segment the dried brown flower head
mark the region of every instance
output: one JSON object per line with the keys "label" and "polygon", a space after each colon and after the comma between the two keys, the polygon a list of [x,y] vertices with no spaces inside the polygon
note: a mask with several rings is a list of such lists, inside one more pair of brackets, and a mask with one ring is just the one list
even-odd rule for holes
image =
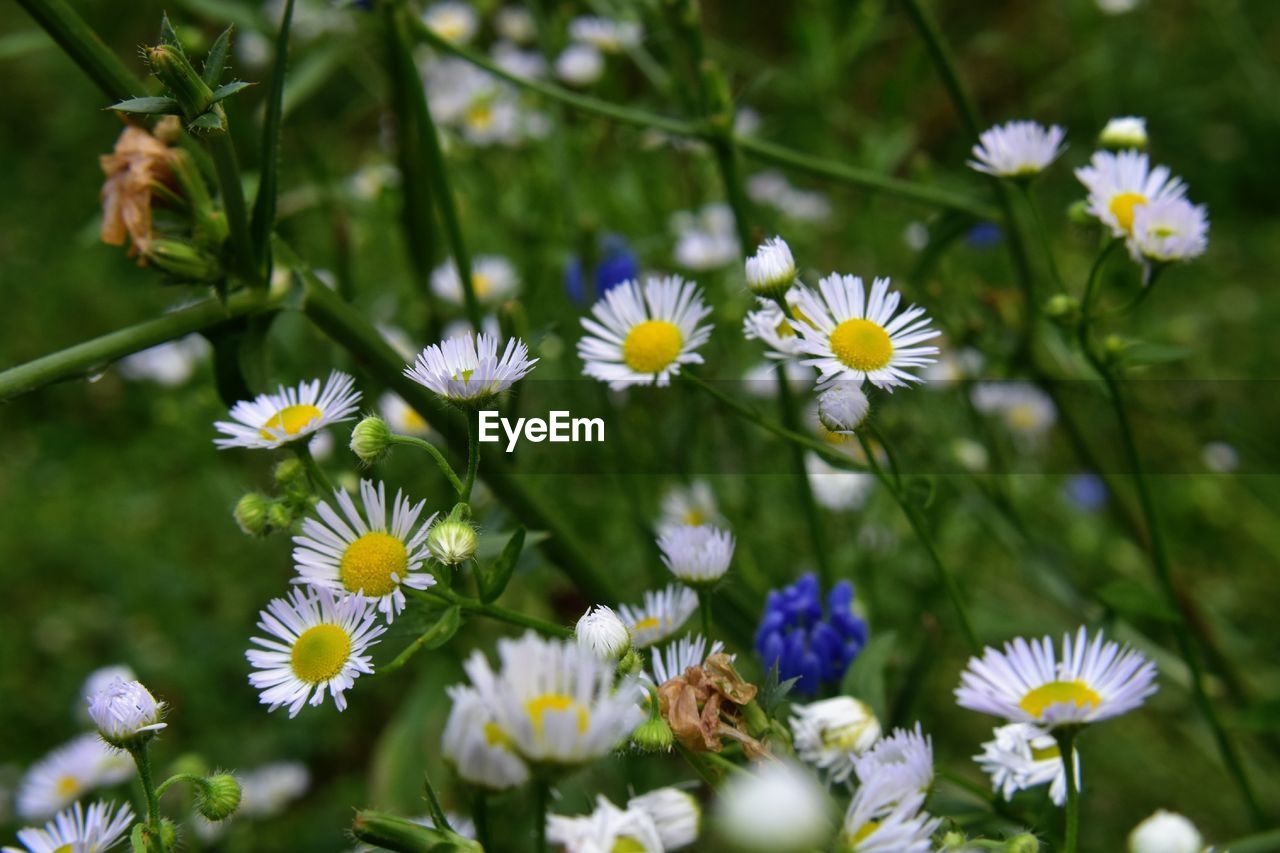
{"label": "dried brown flower head", "polygon": [[173,139],[163,119],[157,126],[156,136],[142,128],[130,125],[122,131],[111,154],[100,156],[100,163],[106,178],[101,192],[102,212],[101,240],[108,245],[124,245],[126,236],[131,240],[130,256],[145,253],[152,236],[152,216],[153,188],[156,183],[172,183],[170,164],[174,151],[160,138]]}
{"label": "dried brown flower head", "polygon": [[768,754],[765,745],[749,734],[742,710],[757,695],[757,687],[745,681],[735,670],[730,657],[724,653],[717,653],[709,656],[701,666],[690,667],[680,676],[670,679],[658,688],[660,710],[679,742],[689,750],[719,752],[722,748],[722,737],[738,741],[749,758],[756,759]]}

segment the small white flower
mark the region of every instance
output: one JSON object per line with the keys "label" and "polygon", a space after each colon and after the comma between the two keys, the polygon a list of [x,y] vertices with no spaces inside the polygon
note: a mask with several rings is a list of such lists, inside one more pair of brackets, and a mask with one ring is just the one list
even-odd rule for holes
{"label": "small white flower", "polygon": [[427,388],[449,402],[461,405],[480,405],[508,389],[532,370],[539,359],[529,359],[529,350],[524,342],[515,338],[507,340],[502,356],[498,355],[498,339],[484,334],[476,336],[469,334],[428,346],[418,354],[415,363],[404,369],[404,375]]}
{"label": "small white flower", "polygon": [[595,47],[590,45],[575,43],[566,47],[555,60],[555,71],[558,78],[573,86],[586,87],[598,81],[604,75],[605,63],[602,53]]}
{"label": "small white flower", "polygon": [[587,610],[576,624],[574,635],[579,645],[586,647],[604,659],[614,661],[622,657],[631,646],[631,638],[628,628],[611,608],[602,605]]}
{"label": "small white flower", "polygon": [[748,287],[755,294],[766,297],[781,296],[789,289],[795,280],[797,273],[796,265],[788,244],[780,237],[773,237],[757,248],[756,253],[745,261],[745,275]]}
{"label": "small white flower", "polygon": [[730,533],[707,525],[677,527],[663,533],[657,541],[665,565],[682,582],[692,585],[701,585],[713,583],[721,578],[728,571],[735,545],[734,538]]}
{"label": "small white flower", "polygon": [[[747,193],[750,199],[757,204],[774,208],[790,219],[802,223],[815,223],[825,221],[832,213],[831,203],[821,192],[793,187],[782,172],[775,170],[768,170],[751,176],[747,182]],[[751,132],[735,129],[735,133],[751,136]],[[739,111],[738,120],[744,116],[743,111]]]}
{"label": "small white flower", "polygon": [[643,34],[640,24],[633,21],[623,21],[600,17],[583,16],[572,19],[569,25],[569,36],[575,41],[592,46],[605,53],[616,54],[639,44]]}
{"label": "small white flower", "polygon": [[1028,177],[1040,173],[1062,153],[1065,130],[1057,125],[1046,128],[1033,121],[1012,121],[1002,125],[997,125],[983,132],[972,150],[974,159],[969,162],[970,168],[999,177]]}
{"label": "small white flower", "polygon": [[1200,853],[1204,848],[1202,836],[1193,823],[1182,815],[1161,809],[1155,812],[1135,827],[1128,837],[1128,853]]}
{"label": "small white flower", "polygon": [[[472,260],[472,286],[477,300],[482,303],[494,304],[502,301],[515,294],[519,281],[514,266],[504,257],[492,255],[477,255]],[[434,269],[431,275],[431,288],[438,297],[457,305],[464,305],[465,299],[461,280],[455,263],[450,260]]]}
{"label": "small white flower", "polygon": [[730,775],[724,782],[716,802],[716,823],[726,838],[739,849],[773,853],[824,848],[832,833],[831,803],[826,790],[812,775],[800,767],[784,761],[760,762],[756,769]]}
{"label": "small white flower", "polygon": [[973,387],[970,396],[974,406],[980,412],[999,415],[1011,432],[1024,439],[1031,441],[1039,440],[1057,421],[1057,409],[1051,397],[1035,385],[1025,382],[979,382]]}
{"label": "small white flower", "polygon": [[853,759],[855,772],[861,785],[874,785],[880,789],[880,795],[887,801],[896,801],[917,794],[925,795],[932,784],[934,775],[932,739],[924,735],[918,722],[913,730],[895,729],[890,735],[879,740],[869,749]]}
{"label": "small white flower", "polygon": [[1108,227],[1117,238],[1132,236],[1136,210],[1140,207],[1162,200],[1186,197],[1186,185],[1163,166],[1151,167],[1147,154],[1129,150],[1116,153],[1102,151],[1094,153],[1088,166],[1077,169],[1074,173],[1088,191],[1088,212]]}
{"label": "small white flower", "polygon": [[469,3],[458,0],[445,0],[429,6],[423,14],[423,21],[432,32],[449,42],[455,44],[468,44],[475,35],[479,24],[477,13]]}
{"label": "small white flower", "polygon": [[589,816],[571,817],[553,814],[547,816],[546,835],[548,842],[562,846],[566,853],[610,853],[623,850],[638,853],[663,853],[664,845],[654,821],[647,812],[629,807],[625,810],[619,808],[602,795],[597,795],[597,808]]}
{"label": "small white flower", "polygon": [[[1050,733],[1035,725],[1027,723],[1013,723],[993,729],[994,739],[983,744],[983,753],[973,758],[991,778],[993,789],[999,792],[1009,801],[1017,791],[1048,784],[1052,801],[1060,807],[1066,802],[1066,772],[1057,741]],[[1076,786],[1080,786],[1079,752],[1075,752]]]}
{"label": "small white flower", "polygon": [[502,7],[495,13],[494,22],[495,29],[502,38],[521,44],[527,44],[533,42],[537,34],[535,21],[528,9],[517,5],[507,5]]}
{"label": "small white flower", "polygon": [[1239,467],[1239,453],[1233,446],[1226,442],[1220,441],[1212,441],[1205,444],[1201,451],[1201,459],[1206,468],[1213,473],[1231,473]]}
{"label": "small white flower", "polygon": [[618,613],[631,632],[633,645],[638,648],[646,648],[675,635],[698,607],[697,594],[685,586],[673,583],[658,591],[645,591],[643,605],[639,606],[619,605]]}
{"label": "small white flower", "polygon": [[1122,714],[1141,706],[1147,697],[1156,692],[1154,664],[1137,651],[1105,640],[1100,632],[1090,641],[1085,628],[1081,626],[1074,638],[1064,634],[1061,658],[1056,655],[1052,638],[1029,641],[1020,637],[1004,645],[1003,652],[987,646],[981,659],[971,657],[955,695],[960,706],[1017,722],[1038,723],[1049,730],[1061,725],[1093,723]]}
{"label": "small white flower", "polygon": [[[796,333],[792,323],[777,303],[770,299],[758,299],[755,310],[749,311],[744,318],[743,331],[745,339],[762,341],[767,347],[766,358],[793,361],[801,354],[801,339]],[[796,317],[801,296],[807,290],[801,285],[796,285],[787,292],[785,298],[794,316]],[[803,315],[798,315],[797,319],[804,323]]]}
{"label": "small white flower", "polygon": [[541,79],[547,76],[548,66],[546,59],[539,52],[523,49],[511,41],[499,41],[490,48],[490,56],[497,66],[511,75],[525,79]]}
{"label": "small white flower", "polygon": [[701,666],[709,656],[723,651],[723,644],[719,641],[713,642],[708,650],[707,639],[700,634],[695,634],[672,642],[660,649],[653,649],[651,663],[654,684],[660,686],[668,681],[682,676],[687,669]]}
{"label": "small white flower", "polygon": [[41,819],[46,818],[65,808],[95,788],[117,784],[134,775],[134,765],[128,755],[105,744],[97,733],[87,733],[76,738],[51,752],[30,767],[19,784],[15,800],[18,815],[25,819]]}
{"label": "small white flower", "polygon": [[392,392],[386,392],[379,397],[378,408],[380,414],[394,433],[423,437],[430,433],[430,425],[421,415],[400,396]]}
{"label": "small white flower", "polygon": [[703,357],[695,351],[710,338],[711,325],[699,325],[713,310],[704,303],[698,286],[677,276],[662,278],[649,278],[642,287],[637,281],[629,281],[609,289],[592,308],[592,316],[582,318],[581,323],[587,333],[577,342],[578,355],[584,362],[583,375],[607,382],[615,391],[633,385],[668,385],[672,376],[679,375],[682,365],[703,363]]}
{"label": "small white flower", "polygon": [[511,740],[496,723],[492,713],[475,689],[462,685],[455,685],[447,689],[453,705],[442,736],[442,754],[454,767],[463,781],[494,791],[504,790],[522,785],[530,778],[529,768],[515,751]]}
{"label": "small white flower", "polygon": [[249,771],[235,774],[241,785],[241,801],[237,815],[252,818],[268,818],[282,813],[288,804],[305,794],[310,784],[310,774],[306,766],[299,762],[287,761],[266,764]]}
{"label": "small white flower", "polygon": [[110,744],[121,747],[136,740],[141,736],[165,728],[166,724],[160,721],[164,708],[138,680],[128,681],[116,679],[88,700],[89,715],[103,737]]}
{"label": "small white flower", "polygon": [[701,810],[696,799],[688,792],[672,787],[664,787],[630,799],[627,804],[628,810],[638,810],[647,814],[655,825],[664,850],[676,850],[694,843],[697,839],[700,830]]}
{"label": "small white flower", "polygon": [[1189,261],[1203,254],[1207,248],[1209,225],[1207,211],[1203,205],[1195,205],[1183,198],[1162,198],[1136,207],[1133,212],[1132,232],[1127,244],[1132,257],[1136,260],[1157,263],[1169,263]]}
{"label": "small white flower", "polygon": [[836,434],[852,434],[863,425],[869,413],[870,403],[866,396],[858,386],[852,383],[837,383],[820,394],[818,404],[818,417],[823,427]]}
{"label": "small white flower", "polygon": [[398,491],[389,507],[384,483],[361,479],[359,488],[363,514],[345,490],[334,490],[335,507],[322,500],[314,509],[318,518],[307,517],[303,521],[300,535],[294,537],[293,562],[298,575],[293,581],[328,590],[339,596],[356,593],[373,602],[389,623],[404,609],[406,601],[402,586],[420,590],[429,588],[437,582],[432,575],[421,570],[427,557],[426,542],[434,514],[418,524],[426,501],[415,504]]}
{"label": "small white flower", "polygon": [[461,518],[446,517],[432,527],[428,535],[427,547],[433,557],[442,564],[451,566],[467,562],[473,558],[479,543],[474,525],[468,520]]}
{"label": "small white flower", "polygon": [[671,219],[671,229],[676,235],[675,260],[678,265],[690,270],[703,271],[718,269],[739,261],[743,255],[736,231],[734,213],[728,205],[723,203],[712,203],[696,211],[675,213]]}
{"label": "small white flower", "polygon": [[867,472],[851,471],[835,467],[814,452],[805,456],[805,465],[815,499],[820,506],[831,511],[845,511],[859,508],[864,505],[875,485],[875,476]]}
{"label": "small white flower", "polygon": [[706,480],[694,480],[686,486],[674,485],[667,490],[662,499],[661,506],[661,514],[657,524],[659,530],[685,525],[695,526],[722,523],[723,519],[719,512],[714,493]]}
{"label": "small white flower", "polygon": [[240,401],[233,406],[229,413],[234,422],[219,421],[213,426],[227,437],[213,440],[220,449],[235,447],[268,449],[282,446],[307,437],[332,424],[352,420],[357,411],[361,393],[353,389],[354,378],[344,373],[334,370],[327,379],[322,390],[318,379],[291,387],[280,386],[275,394],[263,394],[250,401]]}
{"label": "small white flower", "polygon": [[1100,132],[1098,140],[1099,144],[1105,147],[1115,149],[1144,149],[1148,143],[1148,137],[1145,118],[1131,116],[1111,118]]}
{"label": "small white flower", "polygon": [[873,711],[864,703],[847,695],[802,705],[793,705],[790,723],[797,755],[803,760],[827,772],[832,782],[841,783],[848,779],[854,768],[854,761],[857,755],[866,751],[881,737],[881,726]]}
{"label": "small white flower", "polygon": [[206,339],[198,334],[192,334],[175,341],[170,341],[125,357],[117,363],[124,378],[135,381],[146,380],[168,387],[178,386],[190,379],[200,362],[208,355],[210,348]]}
{"label": "small white flower", "polygon": [[248,676],[250,684],[261,691],[260,701],[271,711],[288,704],[290,718],[295,717],[305,703],[314,706],[323,704],[327,689],[340,712],[346,708],[345,693],[361,674],[372,674],[374,668],[368,650],[387,628],[377,623],[374,605],[359,595],[349,595],[337,600],[329,589],[321,587],[309,593],[295,588],[285,599],[274,599],[260,615],[258,627],[270,637],[255,637],[250,641],[260,648],[250,648],[245,655],[255,671]]}
{"label": "small white flower", "polygon": [[1110,15],[1118,15],[1127,13],[1136,9],[1141,0],[1095,0],[1097,7],[1104,13]]}
{"label": "small white flower", "polygon": [[925,795],[917,792],[898,798],[890,788],[875,784],[863,784],[856,793],[845,816],[842,831],[843,848],[851,853],[928,853],[933,849],[931,837],[941,823],[923,810]]}
{"label": "small white flower", "polygon": [[[86,811],[78,802],[68,810],[60,812],[42,828],[29,827],[18,831],[17,839],[27,853],[98,853],[109,849],[121,842],[134,820],[134,815],[128,803],[116,810],[113,803],[100,801],[90,805]],[[19,848],[4,847],[5,853],[24,853]]]}

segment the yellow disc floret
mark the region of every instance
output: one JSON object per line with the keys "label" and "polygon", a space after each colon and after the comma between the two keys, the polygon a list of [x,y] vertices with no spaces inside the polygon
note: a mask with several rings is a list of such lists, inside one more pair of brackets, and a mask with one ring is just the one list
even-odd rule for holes
{"label": "yellow disc floret", "polygon": [[544,728],[544,716],[547,712],[562,713],[576,710],[578,732],[583,733],[587,732],[589,721],[589,710],[566,694],[552,693],[534,697],[526,702],[526,710],[532,722],[535,735],[540,738]]}
{"label": "yellow disc floret", "polygon": [[298,404],[285,407],[279,411],[263,424],[260,431],[261,437],[268,440],[279,439],[281,431],[287,436],[295,436],[301,432],[312,422],[322,417],[322,411],[314,406],[307,404]]}
{"label": "yellow disc floret", "polygon": [[679,355],[683,342],[683,337],[679,328],[672,322],[661,320],[646,320],[634,326],[628,334],[623,344],[623,358],[627,366],[638,373],[650,374],[659,372],[673,363]]}
{"label": "yellow disc floret", "polygon": [[351,644],[347,632],[338,625],[326,623],[311,627],[302,633],[294,643],[291,655],[291,666],[295,675],[303,681],[313,684],[325,682],[337,676],[342,670],[347,660]]}
{"label": "yellow disc floret", "polygon": [[1126,231],[1132,232],[1135,208],[1148,203],[1147,198],[1139,193],[1125,192],[1117,195],[1110,201],[1109,208],[1116,219],[1120,227]]}
{"label": "yellow disc floret", "polygon": [[384,532],[374,531],[360,536],[347,547],[340,564],[340,577],[346,589],[351,592],[358,592],[371,597],[383,596],[394,591],[407,574],[408,556],[405,546],[399,539]]}
{"label": "yellow disc floret", "polygon": [[830,335],[830,345],[836,358],[847,367],[862,372],[870,372],[884,368],[890,363],[894,350],[890,337],[883,327],[869,320],[854,318],[840,323]]}
{"label": "yellow disc floret", "polygon": [[1082,681],[1054,681],[1043,684],[1029,691],[1019,702],[1019,707],[1037,719],[1041,719],[1046,709],[1056,704],[1073,703],[1077,708],[1096,707],[1102,703],[1102,697],[1095,691]]}

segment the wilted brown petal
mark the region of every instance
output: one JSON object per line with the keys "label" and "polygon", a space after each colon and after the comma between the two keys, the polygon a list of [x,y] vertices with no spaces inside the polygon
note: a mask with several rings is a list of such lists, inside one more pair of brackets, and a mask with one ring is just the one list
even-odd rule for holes
{"label": "wilted brown petal", "polygon": [[145,130],[134,126],[128,126],[122,131],[111,154],[100,156],[100,165],[106,177],[101,193],[102,213],[101,240],[110,245],[123,245],[127,235],[132,243],[130,254],[144,252],[152,236],[152,183],[171,180],[169,161],[172,155],[171,149]]}

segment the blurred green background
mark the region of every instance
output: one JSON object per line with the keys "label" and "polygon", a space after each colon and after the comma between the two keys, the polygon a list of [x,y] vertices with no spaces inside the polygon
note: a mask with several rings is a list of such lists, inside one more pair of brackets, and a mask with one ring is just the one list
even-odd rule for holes
{"label": "blurred green background", "polygon": [[[180,387],[126,381],[117,370],[42,390],[0,408],[0,584],[7,598],[0,639],[0,755],[7,787],[17,772],[79,730],[72,711],[83,677],[101,665],[126,663],[174,709],[157,753],[168,762],[188,752],[233,769],[293,758],[311,768],[314,788],[282,818],[229,832],[226,849],[343,850],[353,805],[421,813],[420,769],[449,787],[437,742],[460,659],[504,630],[473,622],[448,646],[388,679],[361,679],[341,716],[330,705],[290,720],[258,706],[243,655],[260,609],[292,576],[287,539],[247,540],[229,514],[242,492],[269,485],[271,454],[213,449],[211,422],[224,414],[207,361]],[[1180,473],[1157,482],[1179,583],[1218,650],[1212,686],[1273,819],[1280,820],[1280,636],[1274,628],[1280,536],[1274,424],[1247,403],[1271,396],[1277,345],[1280,171],[1280,4],[1264,0],[1145,1],[1127,15],[1105,15],[1093,1],[933,3],[987,122],[1025,117],[1066,126],[1071,149],[1036,189],[1064,279],[1080,288],[1098,239],[1067,221],[1066,207],[1082,194],[1069,169],[1086,161],[1096,131],[1114,114],[1147,116],[1154,158],[1183,177],[1214,223],[1208,255],[1168,274],[1128,335],[1187,348],[1182,357],[1145,368],[1142,376],[1178,380],[1260,380],[1224,394],[1231,406],[1171,413],[1229,425],[1241,462],[1237,474]],[[1085,737],[1084,848],[1107,849],[1157,806],[1184,812],[1216,843],[1247,834],[1251,827],[1192,705],[1159,608],[1148,565],[1115,511],[1084,512],[1063,497],[1064,473],[1076,469],[1068,443],[1058,433],[1017,467],[1055,472],[1008,477],[1016,519],[994,508],[985,482],[956,474],[938,478],[931,512],[944,554],[959,573],[986,641],[1100,623],[1158,656],[1162,690],[1146,707]],[[121,126],[101,95],[13,3],[0,9],[0,366],[7,367],[151,316],[194,295],[168,286],[98,239],[99,155],[109,151]],[[799,150],[981,196],[987,185],[965,169],[966,139],[926,52],[896,3],[829,0],[742,4],[707,1],[703,13],[711,54],[725,65],[739,104],[760,114],[760,135]],[[451,144],[449,157],[473,251],[506,254],[518,267],[540,378],[575,376],[578,314],[562,285],[565,261],[599,232],[624,235],[648,270],[674,270],[668,215],[722,198],[709,156],[588,115],[569,114],[548,139],[516,149]],[[351,176],[390,162],[383,37],[377,16],[299,1],[325,28],[296,37],[283,146],[282,232],[313,265],[333,272],[368,317],[401,325],[421,347],[442,319],[426,312],[399,232],[398,189],[353,194]],[[897,723],[920,719],[934,736],[940,765],[985,785],[971,760],[992,722],[954,707],[951,694],[966,656],[922,553],[887,495],[875,494],[863,510],[826,517],[832,564],[855,580],[874,635],[892,636],[884,687]],[[793,174],[792,183],[827,194],[834,211],[823,223],[796,222],[766,205],[754,210],[761,233],[783,233],[805,269],[893,276],[954,343],[984,351],[990,376],[1003,376],[1007,338],[993,307],[1014,291],[1006,252],[959,239],[927,264],[903,234],[915,222],[941,233],[953,224],[925,207]],[[782,448],[707,411],[706,431],[639,427],[654,394],[636,393],[618,413],[636,458],[678,458],[706,474],[747,557],[732,595],[753,619],[769,587],[813,566],[790,482],[777,464],[752,477],[734,459],[782,459]],[[657,560],[638,533],[679,471],[619,478],[604,471],[538,478],[628,600],[639,599]],[[73,4],[137,73],[136,46],[155,40],[162,9],[195,41],[235,20],[245,41],[268,32],[273,7],[208,0],[77,2]],[[687,99],[671,36],[648,4],[624,4],[646,23],[645,51],[673,78],[667,92],[625,58],[614,59],[593,94],[679,115]],[[736,268],[695,275],[717,308],[705,376],[731,379],[761,359],[737,331],[747,300]],[[903,390],[884,407],[885,431],[940,449],[978,431],[945,396]],[[294,382],[350,363],[297,316],[282,316],[271,331],[271,380]],[[605,763],[564,786],[563,811],[583,811],[595,790],[613,797],[689,775],[675,758]],[[503,603],[568,622],[586,605],[553,569],[531,555]],[[443,508],[448,497],[424,460],[401,453],[376,473]],[[243,161],[253,172],[262,85],[229,107]],[[515,794],[503,800],[516,850],[528,803]],[[1160,448],[1202,473],[1199,443]],[[414,628],[403,619],[375,656],[386,661]],[[240,54],[232,68],[244,80],[266,81],[266,70]],[[355,470],[340,428],[330,468]],[[491,500],[484,527],[495,534],[512,523]],[[973,806],[945,783],[940,796],[954,814]],[[559,24],[590,6],[550,3]],[[681,387],[662,402],[706,406]],[[369,404],[380,389],[358,376]]]}

